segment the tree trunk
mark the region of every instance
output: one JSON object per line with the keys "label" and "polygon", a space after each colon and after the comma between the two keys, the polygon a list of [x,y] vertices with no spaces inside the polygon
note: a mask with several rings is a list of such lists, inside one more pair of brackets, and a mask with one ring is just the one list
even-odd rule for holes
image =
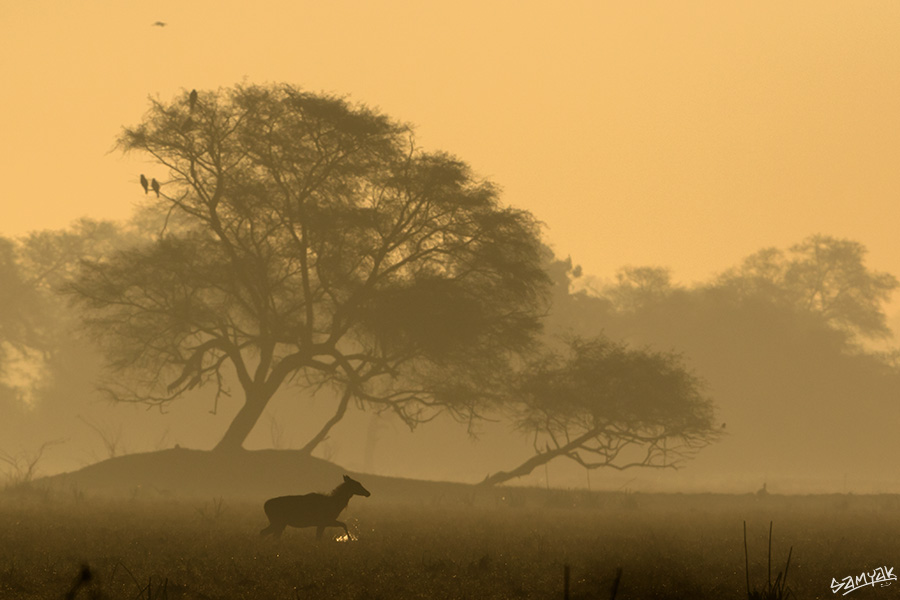
{"label": "tree trunk", "polygon": [[566,454],[576,449],[597,433],[593,431],[582,435],[571,442],[565,445],[555,449],[549,449],[544,452],[540,452],[523,463],[511,471],[501,471],[488,476],[478,485],[485,486],[492,486],[512,479],[530,474],[536,468],[547,463],[555,458]]}
{"label": "tree trunk", "polygon": [[253,392],[247,392],[244,404],[232,421],[220,442],[215,446],[214,451],[219,452],[229,452],[240,451],[245,440],[256,424],[271,397]]}
{"label": "tree trunk", "polygon": [[345,390],[336,412],[326,423],[323,427],[300,451],[306,454],[310,455],[319,444],[326,439],[329,432],[343,417],[345,413],[352,395],[351,390]]}
{"label": "tree trunk", "polygon": [[564,453],[560,450],[553,450],[535,455],[511,471],[500,471],[486,477],[479,485],[486,486],[492,486],[512,479],[530,474],[536,468],[548,462],[559,455]]}

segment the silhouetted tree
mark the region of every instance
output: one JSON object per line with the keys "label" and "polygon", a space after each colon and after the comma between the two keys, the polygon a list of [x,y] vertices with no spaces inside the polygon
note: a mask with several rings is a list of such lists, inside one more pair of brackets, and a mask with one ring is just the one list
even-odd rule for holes
{"label": "silhouetted tree", "polygon": [[616,284],[606,287],[604,295],[611,300],[619,310],[634,311],[665,298],[674,289],[671,280],[671,274],[668,269],[659,267],[623,267],[616,274]]}
{"label": "silhouetted tree", "polygon": [[30,290],[31,297],[28,301],[35,315],[35,323],[43,341],[41,355],[48,370],[46,383],[62,370],[69,368],[65,365],[77,354],[86,354],[85,340],[78,337],[75,331],[79,316],[59,293],[64,286],[72,281],[78,271],[79,263],[84,260],[96,260],[142,234],[134,228],[127,229],[109,222],[81,219],[66,229],[36,231],[16,240],[16,251],[18,264]]}
{"label": "silhouetted tree", "polygon": [[482,484],[492,485],[529,474],[535,468],[559,457],[565,457],[589,469],[607,467],[621,470],[633,467],[676,468],[700,449],[719,438],[719,426],[714,422],[712,402],[701,394],[701,382],[688,372],[677,355],[637,350],[601,337],[590,339],[572,339],[562,352],[553,351],[528,367],[512,387],[515,426],[533,438],[535,455],[513,470],[489,475]]}
{"label": "silhouetted tree", "polygon": [[34,353],[41,354],[46,350],[48,343],[45,330],[42,326],[41,317],[44,302],[34,285],[22,267],[19,259],[17,245],[12,239],[0,238],[0,395],[10,397],[15,394],[14,387],[8,379],[11,364]]}
{"label": "silhouetted tree", "polygon": [[761,295],[822,316],[835,327],[862,337],[883,338],[891,335],[882,307],[899,284],[892,274],[868,270],[864,263],[866,248],[858,242],[821,235],[815,235],[791,247],[788,254],[773,248],[765,249],[747,258],[741,267],[727,272],[720,278],[719,285],[734,288],[744,296]]}
{"label": "silhouetted tree", "polygon": [[308,93],[288,85],[240,87],[206,94],[193,108],[191,129],[182,128],[189,105],[183,97],[166,105],[155,100],[141,125],[126,129],[119,140],[123,150],[144,152],[168,171],[167,188],[157,205],[167,224],[157,240],[86,263],[81,277],[69,289],[87,310],[86,322],[105,348],[118,382],[107,387],[116,398],[166,404],[196,387],[211,383],[225,393],[227,376],[235,378],[243,392],[243,404],[216,448],[239,449],[273,395],[288,382],[310,387],[333,384],[342,392],[334,415],[305,448],[310,452],[342,417],[350,402],[393,411],[411,426],[443,408],[462,419],[475,416],[493,377],[519,352],[528,347],[537,328],[547,276],[541,271],[538,226],[529,213],[500,206],[496,188],[474,176],[466,164],[445,154],[424,152],[416,146],[410,128],[363,106],[353,106],[341,99]]}
{"label": "silhouetted tree", "polygon": [[590,337],[600,334],[603,330],[606,317],[615,310],[613,301],[604,296],[599,296],[599,290],[592,290],[590,294],[582,285],[579,289],[574,289],[582,274],[579,266],[573,265],[571,258],[560,260],[553,255],[549,247],[544,254],[544,267],[551,281],[549,311],[544,321],[544,331],[551,336],[570,336],[575,334]]}
{"label": "silhouetted tree", "polygon": [[[574,332],[587,337],[601,333],[643,348],[677,349],[690,369],[703,377],[724,421],[728,423],[729,442],[702,453],[693,469],[718,469],[720,473],[743,470],[828,477],[875,468],[884,452],[898,449],[889,430],[899,414],[895,396],[900,377],[896,355],[877,353],[859,342],[863,331],[878,331],[884,322],[883,307],[893,286],[893,276],[867,270],[862,261],[866,252],[860,244],[815,236],[789,251],[767,250],[755,254],[724,276],[688,287],[671,282],[668,286],[637,286],[626,276],[607,286],[595,285],[596,294],[556,292],[572,284],[571,264],[556,261],[550,271],[554,281],[553,304],[545,328],[550,332]],[[823,274],[820,280],[811,276],[812,272]]]}
{"label": "silhouetted tree", "polygon": [[97,354],[90,344],[74,335],[75,313],[57,293],[58,287],[73,275],[81,258],[99,256],[113,247],[120,231],[110,224],[81,220],[65,230],[35,232],[15,240],[0,240],[0,404],[0,441],[0,451],[11,452],[17,447],[24,448],[51,439],[66,437],[71,432],[73,415],[88,408],[90,377],[98,373]]}
{"label": "silhouetted tree", "polygon": [[23,271],[34,286],[38,289],[52,295],[77,275],[79,264],[84,260],[97,260],[136,238],[149,236],[148,232],[142,231],[140,226],[130,228],[126,228],[108,221],[96,221],[89,219],[80,219],[66,229],[34,231],[19,239],[19,258]]}

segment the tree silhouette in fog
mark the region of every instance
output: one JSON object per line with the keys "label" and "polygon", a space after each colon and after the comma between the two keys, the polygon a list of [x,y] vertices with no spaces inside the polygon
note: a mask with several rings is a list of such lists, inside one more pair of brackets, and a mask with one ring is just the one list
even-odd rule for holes
{"label": "tree silhouette in fog", "polygon": [[530,365],[512,388],[515,426],[533,439],[535,455],[511,471],[492,474],[482,484],[491,485],[529,474],[537,467],[557,458],[568,458],[588,469],[608,467],[620,470],[633,467],[678,468],[689,457],[719,437],[718,426],[714,422],[712,401],[702,395],[700,381],[686,370],[677,355],[633,349],[602,337],[588,339],[571,338],[562,351],[551,351]]}
{"label": "tree silhouette in fog", "polygon": [[[31,363],[26,371],[38,372],[42,370],[37,364],[51,365],[65,343],[65,336],[61,334],[71,320],[71,314],[56,294],[58,287],[74,273],[80,259],[96,255],[101,248],[110,249],[109,240],[116,235],[116,228],[109,224],[83,220],[75,223],[69,231],[53,232],[47,231],[35,232],[16,240],[0,238],[0,382],[6,381],[12,364]],[[19,390],[18,394],[32,394],[34,390],[26,392]]]}
{"label": "tree silhouette in fog", "polygon": [[97,352],[76,334],[77,314],[57,292],[60,286],[74,275],[81,259],[104,255],[119,242],[122,230],[112,224],[82,219],[65,230],[33,232],[15,240],[0,239],[0,373],[0,450],[10,455],[40,457],[39,446],[70,437],[74,415],[92,408],[79,391],[90,389],[91,377],[97,373]]}
{"label": "tree silhouette in fog", "polygon": [[691,370],[702,376],[727,426],[727,441],[701,454],[702,468],[725,473],[750,472],[839,479],[846,473],[876,474],[886,452],[897,451],[893,426],[900,414],[895,400],[900,377],[896,355],[875,351],[865,340],[888,334],[882,307],[897,284],[893,276],[869,269],[865,264],[865,248],[856,242],[823,236],[813,236],[786,250],[766,249],[755,254],[721,276],[690,286],[677,285],[658,268],[624,270],[607,286],[593,284],[594,292],[567,293],[572,281],[571,262],[554,261],[549,269],[554,281],[553,306],[545,328],[550,332],[576,332],[581,336],[606,335],[642,347],[678,350]]}
{"label": "tree silhouette in fog", "polygon": [[116,398],[164,404],[201,385],[212,384],[223,394],[231,377],[243,392],[243,404],[216,449],[239,449],[275,392],[289,383],[316,389],[327,384],[341,391],[334,415],[304,449],[310,453],[353,402],[380,410],[391,410],[412,426],[442,408],[463,419],[476,415],[494,376],[532,342],[547,282],[541,264],[537,222],[526,212],[500,206],[496,187],[475,177],[466,164],[446,154],[426,152],[416,146],[411,129],[375,111],[337,98],[304,92],[290,85],[248,86],[199,94],[200,102],[191,103],[187,93],[167,104],[154,99],[141,125],[125,129],[118,143],[126,151],[140,151],[164,170],[166,184],[156,204],[167,223],[156,240],[85,263],[81,275],[68,290],[86,307],[86,322],[103,345],[114,373],[108,388]]}
{"label": "tree silhouette in fog", "polygon": [[742,296],[768,297],[771,301],[788,304],[800,310],[820,315],[834,327],[862,337],[883,338],[891,335],[882,307],[899,284],[893,275],[867,269],[864,262],[866,248],[858,242],[821,235],[814,235],[791,247],[788,253],[772,248],[764,249],[747,258],[740,267],[726,272],[720,279],[718,286],[736,289]]}
{"label": "tree silhouette in fog", "polygon": [[11,366],[19,359],[33,353],[42,354],[48,347],[47,331],[42,327],[43,300],[21,263],[18,255],[17,244],[12,240],[0,237],[0,399],[9,400],[16,395],[15,387],[8,379]]}

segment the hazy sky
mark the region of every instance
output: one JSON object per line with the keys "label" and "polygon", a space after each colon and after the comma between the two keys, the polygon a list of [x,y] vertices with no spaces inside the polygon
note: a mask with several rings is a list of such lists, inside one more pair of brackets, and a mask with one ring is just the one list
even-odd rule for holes
{"label": "hazy sky", "polygon": [[530,210],[547,225],[547,238],[561,255],[571,254],[589,273],[606,277],[625,264],[671,266],[680,281],[702,280],[764,246],[787,246],[817,232],[856,239],[869,247],[871,267],[900,273],[900,1],[723,2],[500,2],[460,0],[441,3],[418,1],[117,1],[0,0],[0,181],[0,235],[18,235],[33,229],[62,227],[78,217],[123,218],[143,196],[137,180],[141,172],[165,178],[165,172],[110,150],[122,125],[139,122],[150,94],[167,100],[182,89],[210,89],[240,83],[290,82],[312,90],[344,94],[416,125],[421,145],[454,153],[504,188],[504,202]]}

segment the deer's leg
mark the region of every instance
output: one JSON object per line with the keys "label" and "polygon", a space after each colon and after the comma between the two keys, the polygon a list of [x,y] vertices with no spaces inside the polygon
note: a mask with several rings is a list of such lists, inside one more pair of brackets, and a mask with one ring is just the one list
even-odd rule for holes
{"label": "deer's leg", "polygon": [[337,526],[342,527],[345,532],[345,534],[348,538],[349,540],[349,532],[347,527],[345,523],[340,521],[335,520],[333,523],[334,526]]}
{"label": "deer's leg", "polygon": [[321,540],[325,527],[326,526],[318,526],[317,529],[316,534],[316,538],[317,540]]}
{"label": "deer's leg", "polygon": [[279,525],[272,523],[267,527],[261,530],[260,534],[263,538],[268,535],[273,535],[276,539],[280,537],[286,526],[284,525]]}

